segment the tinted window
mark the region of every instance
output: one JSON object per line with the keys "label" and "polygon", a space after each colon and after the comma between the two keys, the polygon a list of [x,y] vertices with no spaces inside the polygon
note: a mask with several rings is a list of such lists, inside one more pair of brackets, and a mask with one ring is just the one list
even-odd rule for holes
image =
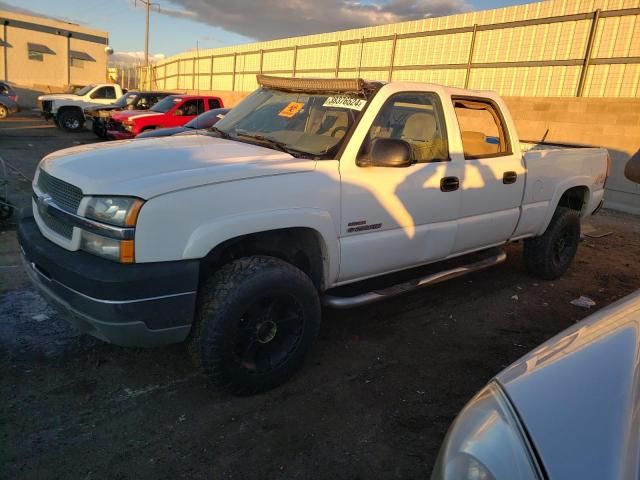
{"label": "tinted window", "polygon": [[445,161],[449,159],[444,124],[444,119],[439,101],[436,95],[429,93],[402,93],[391,97],[385,104],[376,118],[369,132],[368,140],[370,141],[376,138],[388,138],[404,140],[411,146],[413,158],[416,162]]}
{"label": "tinted window", "polygon": [[182,112],[181,116],[193,116],[198,115],[204,111],[204,99],[192,99],[184,102],[180,108]]}
{"label": "tinted window", "polygon": [[215,99],[209,99],[208,102],[208,106],[210,110],[220,108],[220,104],[219,100]]}
{"label": "tinted window", "polygon": [[91,98],[96,99],[114,99],[116,98],[115,89],[114,87],[102,87],[98,89],[91,95]]}

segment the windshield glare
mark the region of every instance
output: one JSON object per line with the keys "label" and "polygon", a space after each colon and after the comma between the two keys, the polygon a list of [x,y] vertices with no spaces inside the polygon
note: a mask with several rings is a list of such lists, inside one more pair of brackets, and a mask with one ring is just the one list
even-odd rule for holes
{"label": "windshield glare", "polygon": [[91,84],[90,84],[76,91],[74,94],[79,96],[83,96],[95,87],[95,85]]}
{"label": "windshield glare", "polygon": [[181,98],[177,97],[168,96],[163,99],[154,105],[150,110],[151,111],[162,113],[167,113],[173,106],[181,101]]}
{"label": "windshield glare", "polygon": [[289,149],[305,154],[317,156],[327,155],[335,152],[360,115],[366,101],[355,96],[323,94],[297,93],[261,88],[253,93],[231,111],[216,124],[216,128],[226,134],[243,139],[253,137],[259,140],[269,140],[277,142]]}

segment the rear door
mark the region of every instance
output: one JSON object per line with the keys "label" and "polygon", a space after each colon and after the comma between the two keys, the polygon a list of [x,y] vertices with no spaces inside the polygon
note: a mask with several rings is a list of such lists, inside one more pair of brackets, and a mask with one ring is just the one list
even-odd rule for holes
{"label": "rear door", "polygon": [[460,96],[453,96],[452,101],[459,126],[463,152],[457,152],[464,164],[464,171],[461,183],[462,194],[459,223],[453,254],[499,244],[509,239],[515,230],[520,214],[525,182],[525,170],[516,137],[511,138],[512,125],[508,125],[500,105],[492,99]]}

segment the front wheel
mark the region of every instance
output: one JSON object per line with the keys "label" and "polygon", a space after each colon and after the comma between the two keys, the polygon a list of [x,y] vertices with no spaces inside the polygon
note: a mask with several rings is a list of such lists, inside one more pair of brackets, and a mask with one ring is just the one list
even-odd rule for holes
{"label": "front wheel", "polygon": [[72,110],[66,110],[59,114],[57,119],[60,126],[65,130],[71,132],[76,132],[81,130],[84,126],[84,116],[79,112]]}
{"label": "front wheel", "polygon": [[537,277],[547,280],[552,280],[558,278],[567,270],[576,254],[580,238],[580,221],[579,212],[565,207],[558,207],[548,227],[542,236],[524,240],[524,258],[526,269]]}
{"label": "front wheel", "polygon": [[7,118],[9,114],[8,110],[4,105],[0,105],[0,120]]}
{"label": "front wheel", "polygon": [[255,256],[237,260],[224,266],[202,286],[198,316],[188,346],[192,358],[202,366],[214,385],[218,388],[239,395],[253,394],[270,389],[287,381],[300,367],[319,329],[321,310],[318,294],[310,278],[294,266],[276,258],[263,256]]}

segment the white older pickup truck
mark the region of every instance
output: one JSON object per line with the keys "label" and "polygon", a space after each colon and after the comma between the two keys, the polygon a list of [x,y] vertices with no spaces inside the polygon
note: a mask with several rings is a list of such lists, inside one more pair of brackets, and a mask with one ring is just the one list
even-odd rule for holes
{"label": "white older pickup truck", "polygon": [[362,305],[499,263],[506,258],[499,246],[522,239],[525,263],[530,272],[544,279],[554,279],[568,268],[579,246],[580,218],[595,213],[601,205],[608,172],[608,152],[599,148],[569,148],[520,142],[504,102],[494,93],[449,88],[433,84],[353,80],[287,79],[259,76],[260,87],[207,133],[203,134],[79,146],[50,154],[41,161],[33,185],[33,216],[20,222],[19,235],[28,274],[48,299],[66,311],[71,322],[88,333],[115,344],[141,346],[187,341],[191,353],[217,386],[239,393],[259,392],[284,382],[300,365],[319,329],[322,304],[340,308]]}
{"label": "white older pickup truck", "polygon": [[63,94],[52,94],[39,96],[38,101],[41,106],[41,112],[45,119],[52,118],[57,126],[68,131],[77,131],[84,128],[85,121],[84,108],[97,105],[107,105],[113,103],[122,96],[124,92],[120,85],[109,83],[103,84],[91,84],[79,89],[73,93]]}

